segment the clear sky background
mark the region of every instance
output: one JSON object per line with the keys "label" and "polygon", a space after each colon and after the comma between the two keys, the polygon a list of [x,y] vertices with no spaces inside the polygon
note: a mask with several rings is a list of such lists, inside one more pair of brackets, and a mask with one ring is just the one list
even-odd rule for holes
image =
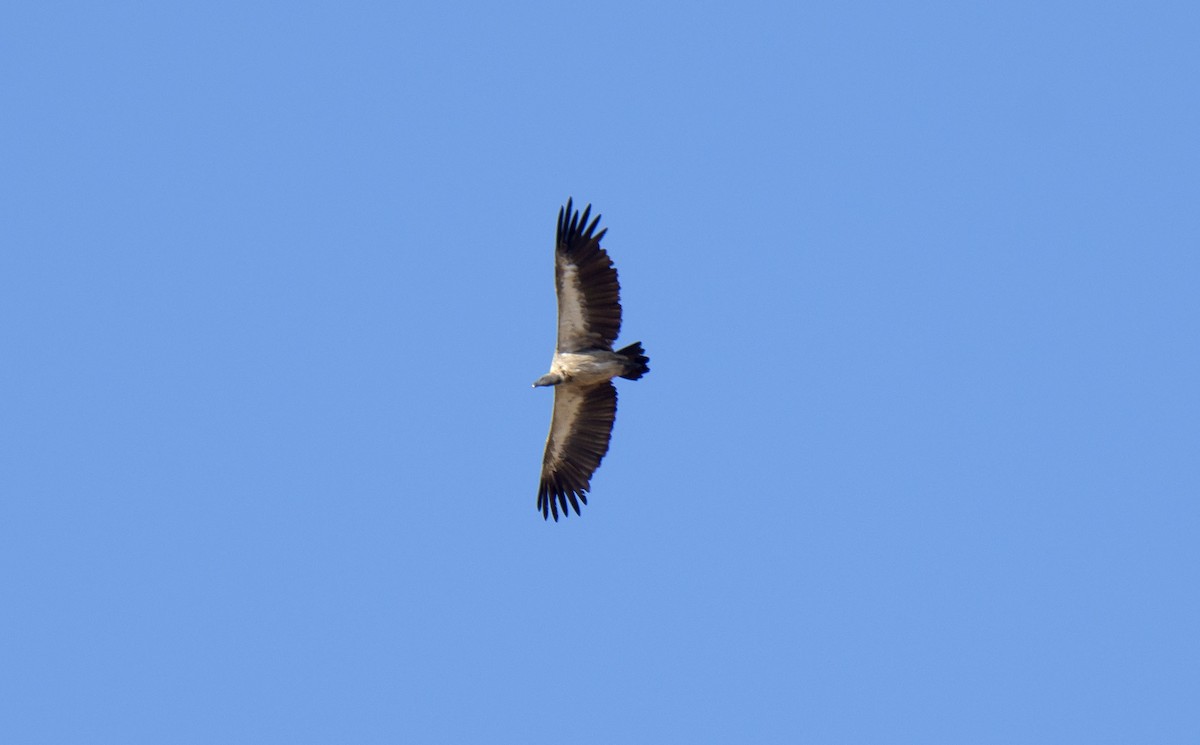
{"label": "clear sky background", "polygon": [[[1200,743],[1200,13],[1194,3],[244,3],[21,3],[0,11],[0,740],[7,743]],[[624,289],[624,342],[644,341],[653,371],[638,383],[622,381],[615,435],[583,516],[547,524],[534,506],[552,393],[529,386],[548,367],[555,335],[552,255],[555,214],[569,195],[600,210]]]}

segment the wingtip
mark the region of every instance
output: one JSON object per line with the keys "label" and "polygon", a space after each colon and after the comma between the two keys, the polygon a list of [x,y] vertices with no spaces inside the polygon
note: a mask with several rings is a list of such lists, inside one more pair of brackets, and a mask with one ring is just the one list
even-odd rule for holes
{"label": "wingtip", "polygon": [[560,208],[557,226],[557,242],[559,246],[574,246],[578,244],[580,248],[588,246],[597,246],[607,231],[607,227],[596,233],[603,214],[598,213],[592,216],[592,204],[588,203],[581,212],[574,208],[573,198],[569,197],[565,205]]}
{"label": "wingtip", "polygon": [[572,509],[577,516],[582,516],[582,507],[588,504],[586,491],[573,491],[568,488],[551,488],[544,484],[539,491],[536,510],[542,513],[543,519],[547,521],[552,518],[556,523],[560,521],[560,516],[565,519],[570,516]]}

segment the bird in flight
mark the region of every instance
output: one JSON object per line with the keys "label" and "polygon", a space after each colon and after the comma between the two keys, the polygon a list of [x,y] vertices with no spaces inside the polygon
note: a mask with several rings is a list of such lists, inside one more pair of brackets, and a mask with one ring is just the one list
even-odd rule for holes
{"label": "bird in flight", "polygon": [[555,390],[552,418],[545,448],[537,504],[545,519],[569,514],[568,505],[579,515],[581,503],[586,504],[591,478],[608,449],[618,399],[612,380],[615,376],[636,381],[650,369],[640,341],[615,351],[612,346],[619,332],[622,318],[617,271],[600,243],[607,230],[595,231],[600,219],[599,214],[589,223],[591,204],[580,214],[570,201],[559,211],[555,257],[558,322],[557,346],[548,373],[533,383],[533,387],[553,386]]}

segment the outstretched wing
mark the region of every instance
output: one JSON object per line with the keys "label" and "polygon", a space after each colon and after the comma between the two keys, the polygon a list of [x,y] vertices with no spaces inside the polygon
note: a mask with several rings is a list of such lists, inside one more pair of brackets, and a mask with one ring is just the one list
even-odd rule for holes
{"label": "outstretched wing", "polygon": [[546,445],[537,504],[546,519],[551,515],[558,521],[560,507],[565,517],[568,513],[568,502],[578,515],[581,503],[586,504],[586,493],[590,488],[590,479],[608,450],[617,404],[616,390],[610,381],[590,386],[556,385],[551,426]]}
{"label": "outstretched wing", "polygon": [[607,229],[595,232],[600,216],[588,223],[591,205],[587,206],[582,215],[572,209],[571,199],[559,212],[556,251],[556,283],[558,302],[558,329],[557,348],[559,352],[573,352],[588,349],[611,349],[621,327],[621,311],[617,273],[607,253],[599,244]]}

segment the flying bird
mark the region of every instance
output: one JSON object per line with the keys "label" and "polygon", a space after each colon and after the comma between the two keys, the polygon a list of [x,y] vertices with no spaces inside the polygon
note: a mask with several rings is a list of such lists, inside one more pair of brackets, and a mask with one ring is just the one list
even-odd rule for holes
{"label": "flying bird", "polygon": [[553,386],[555,390],[552,418],[544,454],[537,504],[545,519],[569,515],[568,504],[579,515],[581,503],[586,504],[591,478],[608,449],[617,406],[617,393],[611,379],[618,377],[636,381],[650,369],[640,341],[613,352],[613,344],[619,332],[622,319],[617,271],[600,243],[608,229],[595,232],[601,216],[597,215],[589,224],[590,203],[580,216],[570,200],[559,212],[555,253],[558,327],[556,351],[548,373],[533,383],[533,387]]}

